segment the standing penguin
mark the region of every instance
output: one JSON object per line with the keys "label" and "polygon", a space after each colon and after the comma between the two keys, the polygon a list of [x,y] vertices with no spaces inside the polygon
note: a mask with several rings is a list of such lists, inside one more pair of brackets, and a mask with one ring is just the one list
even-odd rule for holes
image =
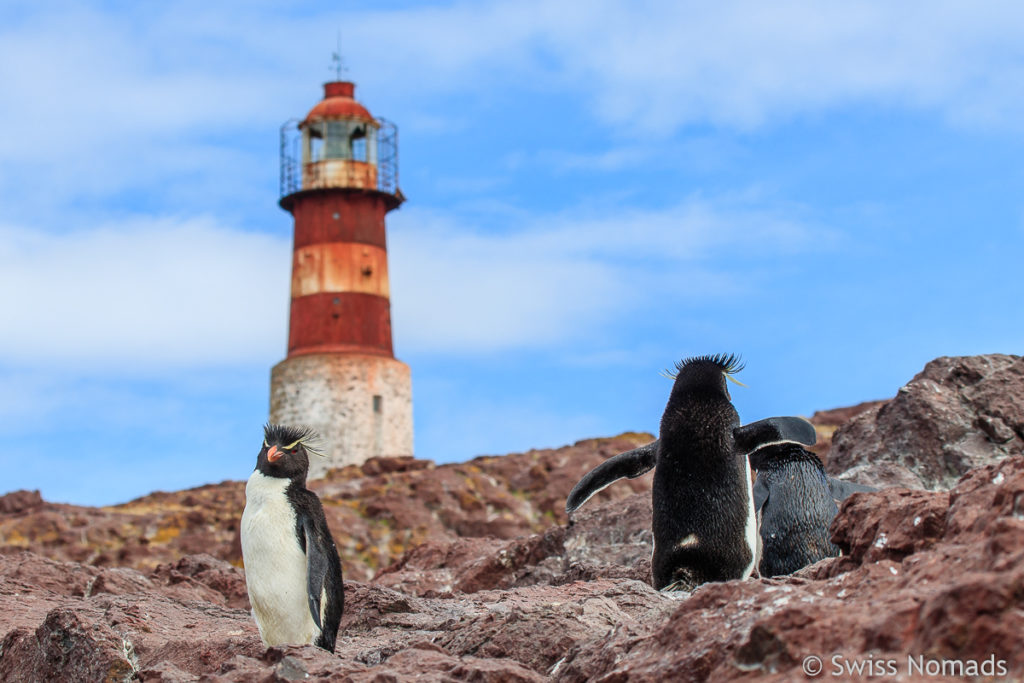
{"label": "standing penguin", "polygon": [[653,585],[656,589],[689,590],[704,582],[748,578],[754,570],[757,547],[757,530],[753,507],[750,472],[745,457],[735,451],[733,431],[739,426],[739,417],[731,402],[725,379],[743,368],[734,354],[690,358],[676,364],[675,381],[661,421],[652,493],[654,549],[652,560]]}
{"label": "standing penguin", "polygon": [[704,582],[748,578],[755,569],[758,539],[750,472],[744,447],[784,438],[815,443],[814,427],[800,418],[772,418],[741,427],[725,381],[743,368],[734,355],[719,354],[685,359],[676,365],[675,381],[661,421],[659,440],[609,459],[583,477],[567,498],[566,511],[571,513],[595,493],[621,477],[636,478],[654,467],[655,471],[652,493],[654,549],[652,560],[653,586],[658,589],[689,590]]}
{"label": "standing penguin", "polygon": [[827,476],[819,457],[794,441],[777,441],[756,448],[749,455],[750,464],[758,472],[753,488],[754,502],[760,522],[760,535],[763,548],[759,566],[760,574],[765,577],[787,575],[825,558],[838,556],[841,550],[831,542],[829,527],[838,510],[837,503],[854,492],[877,490],[871,487],[833,479]]}
{"label": "standing penguin", "polygon": [[343,589],[341,564],[319,498],[305,487],[310,453],[319,454],[311,444],[315,436],[312,430],[267,424],[264,429],[265,436],[254,471],[246,484],[246,503],[241,522],[241,541],[247,588],[253,615],[265,646],[314,644],[333,653],[343,607]]}

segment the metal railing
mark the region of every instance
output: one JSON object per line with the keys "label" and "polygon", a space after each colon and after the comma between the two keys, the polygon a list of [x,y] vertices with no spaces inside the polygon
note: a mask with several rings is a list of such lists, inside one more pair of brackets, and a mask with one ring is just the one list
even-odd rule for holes
{"label": "metal railing", "polygon": [[[302,133],[298,126],[299,119],[291,119],[281,126],[280,133],[280,196],[284,197],[303,189],[302,148]],[[396,125],[385,119],[376,119],[380,127],[377,136],[377,190],[392,195],[398,195],[398,133]],[[306,178],[313,177],[307,172]]]}
{"label": "metal railing", "polygon": [[378,119],[380,126],[378,133],[378,158],[377,181],[379,191],[394,195],[398,193],[398,130],[395,124],[385,119]]}

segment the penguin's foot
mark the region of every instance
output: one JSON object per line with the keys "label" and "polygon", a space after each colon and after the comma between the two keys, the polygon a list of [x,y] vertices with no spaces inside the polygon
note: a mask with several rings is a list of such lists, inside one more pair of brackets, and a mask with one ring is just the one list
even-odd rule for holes
{"label": "penguin's foot", "polygon": [[693,589],[691,582],[685,579],[679,579],[658,590],[661,592],[691,592]]}

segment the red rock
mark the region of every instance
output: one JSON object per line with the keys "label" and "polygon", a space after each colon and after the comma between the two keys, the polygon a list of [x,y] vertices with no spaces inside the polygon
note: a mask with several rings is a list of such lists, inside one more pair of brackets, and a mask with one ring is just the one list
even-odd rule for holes
{"label": "red rock", "polygon": [[206,599],[224,597],[206,588],[158,585],[132,569],[87,567],[74,563],[59,563],[27,552],[0,556],[0,635],[0,680],[128,680],[147,664],[165,662],[194,678],[229,654],[244,653],[255,654],[262,650],[256,628],[246,610],[224,608]]}
{"label": "red rock", "polygon": [[5,514],[14,515],[37,509],[43,505],[43,500],[39,491],[19,490],[0,496],[0,514]]}
{"label": "red rock", "polygon": [[646,492],[632,495],[620,501],[600,504],[593,498],[576,512],[566,532],[565,549],[565,569],[568,575],[580,578],[628,578],[650,582],[650,564],[653,548],[651,493]]}
{"label": "red rock", "polygon": [[[25,679],[30,666],[55,677],[137,673],[144,680],[190,680],[200,675],[215,681],[286,680],[293,678],[407,679],[564,680],[793,679],[805,656],[817,654],[831,667],[833,655],[848,663],[891,659],[905,669],[907,657],[980,661],[994,653],[1004,662],[1009,679],[1024,674],[1024,657],[1018,647],[1024,603],[1024,457],[1014,457],[969,473],[951,493],[896,490],[854,495],[845,502],[833,528],[835,541],[847,545],[848,556],[827,559],[791,578],[706,584],[690,595],[656,593],[648,584],[621,578],[417,596],[359,582],[346,583],[346,610],[335,656],[310,646],[263,649],[247,612],[224,607],[225,595],[200,582],[201,577],[237,586],[237,569],[204,557],[186,558],[147,577],[137,572],[54,562],[28,553],[0,556],[0,631],[4,645],[0,673],[13,680]],[[594,560],[647,549],[641,530],[647,496],[639,495],[624,504],[635,511],[615,530],[615,514],[623,504],[598,505],[564,531],[563,554],[573,532],[586,539],[574,551]],[[486,583],[514,581],[535,562],[560,558],[556,533],[521,538],[506,570],[480,572]],[[459,551],[423,551],[425,567],[449,562],[462,551],[459,567],[489,567],[501,548],[470,543]],[[93,578],[110,576],[108,585],[124,594],[84,594]],[[130,644],[136,658],[118,651],[117,637]],[[75,659],[62,655],[65,635]],[[177,597],[174,589],[207,590]]]}
{"label": "red rock", "polygon": [[817,435],[817,443],[809,448],[826,463],[832,444],[833,436],[837,429],[845,424],[855,417],[870,409],[877,409],[887,401],[868,401],[853,406],[817,411],[808,419],[815,427]]}
{"label": "red rock", "polygon": [[864,463],[847,469],[838,476],[841,479],[879,488],[886,488],[895,487],[913,489],[924,489],[925,487],[920,477],[908,468],[889,462],[880,461]]}
{"label": "red rock", "polygon": [[853,494],[843,502],[840,516],[833,521],[833,542],[839,546],[843,554],[860,563],[888,559],[898,562],[909,555],[929,548],[942,538],[946,528],[946,518],[949,505],[949,494],[944,492],[935,493],[895,488],[882,492]]}
{"label": "red rock", "polygon": [[576,514],[571,525],[550,527],[546,532],[509,541],[492,538],[461,538],[451,542],[429,541],[411,550],[396,563],[380,571],[374,579],[375,583],[411,594],[426,596],[451,593],[472,593],[484,590],[542,584],[559,585],[575,581],[605,578],[625,578],[649,582],[652,547],[652,518],[650,493],[633,495],[623,500],[598,504],[590,502]]}
{"label": "red rock", "polygon": [[87,681],[116,680],[130,681],[137,669],[130,644],[106,625],[94,623],[70,609],[58,608],[49,613],[44,621],[32,632],[20,629],[8,632],[0,645],[0,679],[7,681],[73,680]]}
{"label": "red rock", "polygon": [[912,471],[927,488],[950,488],[967,470],[1013,455],[1024,453],[1024,357],[991,354],[971,357],[942,357],[931,362],[888,402],[866,410],[837,431],[826,464],[829,473],[838,474],[858,465],[889,462]]}
{"label": "red rock", "polygon": [[[186,585],[203,593],[203,599],[230,607],[249,610],[250,606],[243,572],[223,561],[208,555],[203,554],[185,556],[173,564],[159,565],[150,575],[151,579],[165,586],[175,586]],[[218,595],[208,595],[209,589]]]}

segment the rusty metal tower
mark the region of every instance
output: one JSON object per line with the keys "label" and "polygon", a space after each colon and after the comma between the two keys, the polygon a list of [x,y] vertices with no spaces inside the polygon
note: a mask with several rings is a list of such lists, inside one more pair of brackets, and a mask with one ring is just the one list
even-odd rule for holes
{"label": "rusty metal tower", "polygon": [[271,370],[271,422],[309,425],[321,433],[328,458],[310,463],[310,478],[318,478],[329,468],[361,463],[373,456],[412,455],[413,449],[411,381],[410,367],[394,358],[390,315],[385,216],[405,200],[397,185],[397,128],[372,114],[354,98],[354,83],[340,80],[325,83],[324,96],[301,121],[291,120],[281,128],[281,206],[295,218],[288,349],[287,357]]}

